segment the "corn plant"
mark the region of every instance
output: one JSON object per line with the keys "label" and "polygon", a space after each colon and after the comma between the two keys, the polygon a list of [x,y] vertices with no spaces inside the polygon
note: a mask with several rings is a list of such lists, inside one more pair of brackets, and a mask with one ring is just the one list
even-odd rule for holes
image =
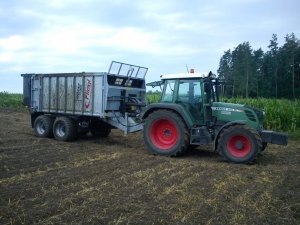
{"label": "corn plant", "polygon": [[228,102],[235,103],[245,104],[251,106],[259,108],[265,111],[266,115],[265,118],[264,125],[266,129],[275,130],[279,130],[293,132],[300,130],[300,100],[293,100],[295,101],[283,99],[272,99],[260,98],[256,99],[234,98],[230,99],[226,99]]}
{"label": "corn plant", "polygon": [[0,92],[0,108],[12,108],[22,110],[26,108],[22,105],[22,101],[23,95],[21,94],[13,94],[6,92]]}
{"label": "corn plant", "polygon": [[159,92],[147,92],[146,96],[146,100],[147,104],[155,103],[159,102],[161,97],[161,93]]}

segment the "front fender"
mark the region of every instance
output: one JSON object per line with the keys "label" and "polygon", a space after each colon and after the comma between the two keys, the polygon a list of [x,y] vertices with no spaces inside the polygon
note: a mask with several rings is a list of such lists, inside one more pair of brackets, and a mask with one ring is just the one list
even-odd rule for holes
{"label": "front fender", "polygon": [[214,140],[214,143],[213,144],[214,150],[217,150],[217,144],[218,144],[217,142],[221,132],[223,129],[233,125],[245,125],[246,123],[246,121],[242,120],[238,120],[236,121],[232,121],[227,123],[222,126],[221,127],[216,133]]}

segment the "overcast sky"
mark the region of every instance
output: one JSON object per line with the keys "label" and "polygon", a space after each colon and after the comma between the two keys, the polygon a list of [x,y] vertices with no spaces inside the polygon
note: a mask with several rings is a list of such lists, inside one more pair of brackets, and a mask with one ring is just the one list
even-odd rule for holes
{"label": "overcast sky", "polygon": [[273,33],[278,35],[279,44],[283,45],[286,34],[295,33],[296,37],[300,39],[300,1],[296,0],[229,0],[223,1],[211,0],[207,1],[203,0],[184,1],[180,0],[106,0],[0,0],[0,91],[7,91],[13,93],[22,93],[22,84],[21,73],[88,72],[100,72],[107,71],[112,60],[125,62],[148,67],[147,82],[159,80],[159,74],[185,72],[187,65],[199,72],[210,71],[217,72],[220,58],[226,50],[232,49],[244,41],[249,41],[251,46],[255,49],[261,48],[266,51]]}

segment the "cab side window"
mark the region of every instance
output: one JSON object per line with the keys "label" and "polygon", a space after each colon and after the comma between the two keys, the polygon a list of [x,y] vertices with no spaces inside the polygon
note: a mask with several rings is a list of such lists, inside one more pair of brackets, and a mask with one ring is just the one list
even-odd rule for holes
{"label": "cab side window", "polygon": [[187,81],[182,81],[179,83],[178,98],[177,100],[180,102],[187,102],[193,104],[199,103],[202,101],[201,94],[201,90],[200,81],[196,80],[185,80]]}
{"label": "cab side window", "polygon": [[179,84],[178,97],[177,101],[182,102],[189,102],[189,88],[190,90],[189,86],[190,86],[189,82],[182,82],[182,80]]}

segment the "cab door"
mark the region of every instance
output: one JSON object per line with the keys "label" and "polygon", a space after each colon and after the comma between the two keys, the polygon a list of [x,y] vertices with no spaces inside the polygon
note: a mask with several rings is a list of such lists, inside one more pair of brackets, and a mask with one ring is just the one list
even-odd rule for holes
{"label": "cab door", "polygon": [[176,98],[175,103],[182,105],[189,113],[194,122],[195,125],[204,125],[204,118],[203,103],[202,88],[200,80],[192,79],[183,79],[178,81],[178,90]]}

